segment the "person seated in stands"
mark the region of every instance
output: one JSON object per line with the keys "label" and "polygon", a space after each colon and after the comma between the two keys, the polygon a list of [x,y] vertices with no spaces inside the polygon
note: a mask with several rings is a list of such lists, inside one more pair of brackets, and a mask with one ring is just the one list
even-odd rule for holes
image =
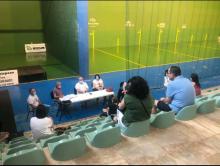
{"label": "person seated in stands", "polygon": [[127,82],[124,81],[120,83],[120,85],[117,95],[118,102],[120,102],[123,98],[124,96],[127,92],[126,88]]}
{"label": "person seated in stands", "polygon": [[103,109],[102,111],[103,111],[100,115],[100,117],[105,116],[105,117],[110,116],[111,116],[112,120],[115,115],[116,115],[118,107],[118,101],[116,97],[114,95],[112,98],[111,96],[111,100],[110,98],[106,105]]}
{"label": "person seated in stands", "polygon": [[85,82],[84,81],[83,77],[79,77],[79,81],[78,82],[75,86],[75,87],[77,94],[82,94],[88,92],[89,88],[87,83]]}
{"label": "person seated in stands", "polygon": [[59,98],[62,98],[64,96],[61,88],[62,88],[61,82],[57,82],[56,85],[56,86],[53,90],[53,97],[55,100],[59,100]]}
{"label": "person seated in stands", "polygon": [[104,83],[99,74],[97,74],[96,73],[95,78],[92,83],[92,87],[93,91],[103,90],[104,88]]}
{"label": "person seated in stands", "polygon": [[27,101],[28,105],[29,104],[31,111],[32,111],[38,107],[41,102],[38,97],[36,93],[36,90],[34,88],[30,88],[29,91],[29,95]]}
{"label": "person seated in stands", "polygon": [[127,84],[127,92],[121,102],[118,104],[117,117],[118,122],[119,126],[124,127],[128,127],[131,123],[136,122],[143,121],[149,119],[151,114],[151,110],[153,105],[153,100],[151,96],[149,88],[146,80],[139,76],[135,76],[130,79],[129,80]]}
{"label": "person seated in stands", "polygon": [[157,111],[157,109],[164,111],[171,111],[171,110],[177,113],[184,107],[186,106],[193,105],[194,103],[195,95],[195,91],[190,80],[186,78],[185,78],[181,75],[181,71],[180,67],[176,66],[171,66],[168,70],[168,76],[170,80],[173,80],[168,84],[166,92],[166,97],[159,100],[155,100],[154,106],[152,110],[152,113],[156,113]]}
{"label": "person seated in stands", "polygon": [[191,76],[191,78],[192,84],[195,90],[196,96],[200,96],[201,94],[201,88],[198,75],[196,73],[192,73]]}
{"label": "person seated in stands", "polygon": [[164,75],[164,87],[167,87],[169,82],[170,82],[168,75],[168,69],[166,69]]}
{"label": "person seated in stands", "polygon": [[32,134],[34,140],[36,140],[40,138],[54,133],[53,126],[53,122],[52,118],[47,116],[47,111],[45,106],[41,104],[36,108],[36,117],[32,117],[30,121],[30,126]]}

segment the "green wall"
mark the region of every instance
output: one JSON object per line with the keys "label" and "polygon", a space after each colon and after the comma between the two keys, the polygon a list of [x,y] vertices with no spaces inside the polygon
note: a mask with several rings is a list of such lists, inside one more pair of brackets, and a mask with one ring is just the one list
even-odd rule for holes
{"label": "green wall", "polygon": [[76,5],[76,1],[42,1],[41,5],[44,30],[45,38],[49,52],[63,63],[73,70],[74,72],[78,73],[79,68],[78,63],[78,55],[77,32],[77,26]]}
{"label": "green wall", "polygon": [[7,54],[15,54],[24,53],[24,44],[34,42],[32,43],[42,42],[43,40],[42,23],[40,7],[40,2],[38,1],[0,1],[0,56],[7,56]]}

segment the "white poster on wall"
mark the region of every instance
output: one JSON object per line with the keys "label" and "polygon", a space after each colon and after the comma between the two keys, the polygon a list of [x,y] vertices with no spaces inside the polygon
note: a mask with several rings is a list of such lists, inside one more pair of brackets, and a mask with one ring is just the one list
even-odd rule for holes
{"label": "white poster on wall", "polygon": [[5,71],[0,71],[0,87],[7,86],[17,85],[19,84],[18,79],[18,74],[17,70],[7,70]]}

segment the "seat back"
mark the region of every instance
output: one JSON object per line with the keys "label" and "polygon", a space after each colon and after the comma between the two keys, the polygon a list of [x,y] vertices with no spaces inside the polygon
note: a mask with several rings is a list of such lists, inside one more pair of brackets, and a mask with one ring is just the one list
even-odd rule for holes
{"label": "seat back", "polygon": [[217,108],[220,108],[220,96],[217,96],[213,98],[216,100],[215,105]]}
{"label": "seat back", "polygon": [[50,143],[57,142],[64,139],[68,139],[68,135],[62,134],[64,135],[55,136],[45,139],[41,139],[40,142],[41,147],[43,148],[47,146],[49,142]]}
{"label": "seat back", "polygon": [[44,153],[41,148],[35,147],[31,149],[28,149],[20,151],[19,152],[4,156],[3,159],[3,165],[41,165],[45,164],[45,158]]}
{"label": "seat back", "polygon": [[11,144],[12,144],[23,141],[27,141],[29,139],[27,137],[21,136],[23,137],[18,137],[13,139],[8,143]]}
{"label": "seat back", "polygon": [[70,134],[73,138],[74,137],[78,135],[82,137],[83,137],[85,133],[94,131],[97,129],[94,127],[90,127],[82,129],[81,129],[74,132],[70,132]]}
{"label": "seat back", "polygon": [[142,136],[148,133],[149,132],[150,120],[148,120],[150,119],[138,122],[131,123],[128,127],[124,128],[125,127],[121,127],[121,131],[123,135],[125,135],[129,137],[137,137]]}
{"label": "seat back", "polygon": [[180,120],[185,121],[190,120],[196,117],[197,104],[196,106],[195,104],[193,105],[187,106],[183,108],[179,111],[175,117],[176,120]]}
{"label": "seat back", "polygon": [[82,128],[78,127],[74,127],[70,129],[64,131],[65,134],[69,135],[71,133],[69,132],[74,132],[80,130]]}
{"label": "seat back", "polygon": [[114,127],[110,126],[109,127],[96,131],[95,135],[92,140],[90,140],[91,142],[90,143],[94,146],[98,148],[101,148],[110,147],[120,142],[121,138],[121,135],[119,126]]}
{"label": "seat back", "polygon": [[175,122],[175,113],[172,111],[167,112],[161,111],[161,112],[152,116],[151,117],[150,121],[151,125],[157,128],[167,128],[174,124]]}
{"label": "seat back", "polygon": [[210,98],[214,98],[218,96],[220,96],[220,93],[216,93],[209,95]]}
{"label": "seat back", "polygon": [[44,135],[44,136],[37,139],[36,142],[37,143],[39,143],[41,139],[46,139],[51,137],[56,136],[55,132],[54,134]]}
{"label": "seat back", "polygon": [[25,141],[20,141],[9,145],[9,148],[13,148],[18,146],[32,143],[32,141],[30,140],[23,140]]}
{"label": "seat back", "polygon": [[7,155],[8,155],[19,152],[20,151],[28,149],[32,149],[32,148],[36,147],[36,144],[30,143],[32,144],[27,144],[16,147],[9,149],[8,150]]}
{"label": "seat back", "polygon": [[59,142],[50,143],[48,144],[48,148],[51,155],[53,159],[63,161],[73,159],[80,156],[85,153],[86,146],[86,142],[84,137],[83,137],[77,136],[79,137],[71,138],[67,139],[58,141]]}
{"label": "seat back", "polygon": [[207,100],[202,102],[197,109],[197,112],[200,113],[210,113],[215,111],[215,101],[217,100],[213,99],[209,99]]}

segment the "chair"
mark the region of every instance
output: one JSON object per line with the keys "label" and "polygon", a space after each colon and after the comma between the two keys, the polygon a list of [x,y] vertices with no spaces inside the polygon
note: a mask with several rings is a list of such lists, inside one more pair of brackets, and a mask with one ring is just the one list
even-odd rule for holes
{"label": "chair", "polygon": [[56,116],[58,116],[58,115],[60,111],[60,117],[59,121],[60,121],[63,115],[66,114],[68,114],[71,118],[71,115],[68,109],[71,104],[71,101],[70,100],[66,100],[66,101],[59,102],[58,104],[59,104]]}
{"label": "chair", "polygon": [[23,145],[8,149],[7,155],[8,155],[19,152],[20,151],[34,148],[36,147],[36,144],[32,143],[28,144]]}
{"label": "chair", "polygon": [[96,127],[98,130],[106,128],[110,126],[114,127],[115,126],[115,122],[111,121],[110,122],[106,122],[101,124],[102,125],[97,125]]}
{"label": "chair", "polygon": [[74,127],[76,126],[72,127],[70,127],[72,128],[65,131],[63,132],[68,135],[71,133],[69,132],[74,132],[80,130],[82,128],[78,127]]}
{"label": "chair", "polygon": [[34,108],[29,104],[27,102],[27,108],[28,112],[26,120],[28,120],[30,112],[31,114],[32,112],[32,116],[34,116],[36,111],[36,108]]}
{"label": "chair", "polygon": [[41,139],[46,139],[51,137],[56,136],[56,133],[52,134],[46,135],[42,137],[41,137],[36,140],[36,143],[39,143]]}
{"label": "chair", "polygon": [[148,133],[149,132],[150,120],[148,120],[150,119],[138,122],[131,123],[128,127],[120,127],[121,131],[122,134],[129,137],[137,137],[142,136]]}
{"label": "chair", "polygon": [[93,146],[97,148],[101,148],[110,147],[120,142],[121,138],[121,135],[119,126],[115,127],[110,126],[108,127],[103,129],[97,130],[93,132],[87,133],[85,133],[85,137],[88,142]]}
{"label": "chair", "polygon": [[183,108],[179,111],[175,117],[176,121],[177,120],[185,121],[190,120],[196,117],[197,104],[196,106],[195,104],[193,105],[187,106]]}
{"label": "chair", "polygon": [[86,146],[86,142],[84,137],[82,137],[78,136],[78,137],[61,140],[57,142],[52,143],[48,143],[48,149],[52,158],[56,160],[63,161],[73,159],[80,156],[85,153]]}
{"label": "chair", "polygon": [[199,103],[198,102],[207,100],[209,97],[207,96],[202,96],[204,97],[197,98],[195,99],[195,103]]}
{"label": "chair", "polygon": [[9,145],[9,149],[10,148],[18,147],[18,146],[27,144],[34,143],[30,140],[26,140],[24,141],[20,141]]}
{"label": "chair", "polygon": [[45,158],[44,153],[41,148],[35,147],[31,149],[22,150],[16,153],[15,153],[8,155],[3,156],[3,165],[41,165],[45,164],[46,159]]}
{"label": "chair", "polygon": [[215,105],[217,108],[220,108],[220,96],[217,96],[213,98],[216,100]]}
{"label": "chair", "polygon": [[69,138],[68,135],[62,134],[64,135],[49,137],[51,138],[42,139],[40,140],[40,144],[43,149],[45,147],[49,144],[47,143],[52,143],[57,142],[64,139],[68,139]]}
{"label": "chair", "polygon": [[90,127],[86,128],[83,129],[79,130],[78,130],[74,132],[70,132],[70,136],[72,137],[76,137],[78,135],[82,137],[86,134],[84,133],[91,132],[92,132],[96,130],[96,128],[94,127]]}
{"label": "chair", "polygon": [[150,122],[151,125],[157,128],[161,128],[162,129],[167,128],[174,124],[175,122],[175,113],[172,111],[167,112],[161,111],[161,112],[157,114],[151,115]]}
{"label": "chair", "polygon": [[198,109],[197,107],[197,112],[200,113],[205,114],[206,113],[210,113],[215,111],[215,101],[217,100],[213,99],[209,99],[200,103],[199,104]]}
{"label": "chair", "polygon": [[23,136],[21,137],[13,138],[9,143],[9,144],[13,144],[17,142],[29,140],[27,137]]}
{"label": "chair", "polygon": [[216,98],[214,97],[220,96],[220,93],[215,93],[210,95],[209,94],[209,98]]}

